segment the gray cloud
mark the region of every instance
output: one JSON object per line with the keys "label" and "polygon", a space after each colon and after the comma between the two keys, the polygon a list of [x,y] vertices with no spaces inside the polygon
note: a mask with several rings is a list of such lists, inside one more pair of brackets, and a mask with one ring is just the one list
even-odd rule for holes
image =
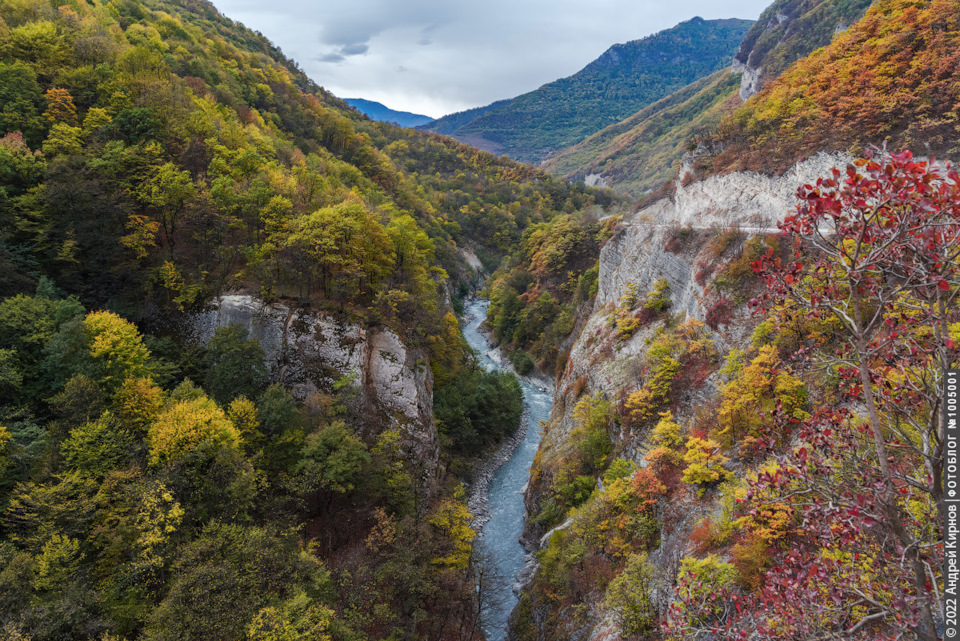
{"label": "gray cloud", "polygon": [[736,17],[755,19],[771,0],[674,0],[668,4],[659,0],[398,0],[354,0],[338,3],[320,0],[273,0],[267,5],[261,0],[212,0],[224,14],[262,32],[302,66],[314,80],[337,95],[377,100],[392,108],[437,116],[519,95],[551,81],[575,73],[615,43],[638,39],[698,15],[707,19]]}
{"label": "gray cloud", "polygon": [[369,45],[357,43],[357,44],[346,45],[340,48],[340,52],[345,56],[349,56],[365,54],[369,49]]}

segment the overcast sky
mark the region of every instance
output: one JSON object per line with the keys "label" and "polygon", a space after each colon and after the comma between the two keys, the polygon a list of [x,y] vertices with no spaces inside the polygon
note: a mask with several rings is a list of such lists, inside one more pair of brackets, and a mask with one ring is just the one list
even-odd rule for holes
{"label": "overcast sky", "polygon": [[265,35],[319,84],[341,98],[364,98],[382,103],[391,108],[435,117],[522,94],[551,81],[575,73],[614,44],[639,39],[693,17],[756,19],[772,0],[212,0],[223,14]]}

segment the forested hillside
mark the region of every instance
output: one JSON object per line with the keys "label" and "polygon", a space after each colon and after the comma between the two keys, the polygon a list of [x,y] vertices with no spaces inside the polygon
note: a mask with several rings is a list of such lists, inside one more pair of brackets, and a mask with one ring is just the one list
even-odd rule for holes
{"label": "forested hillside", "polygon": [[707,21],[696,18],[641,40],[615,45],[576,74],[550,83],[499,106],[480,110],[476,117],[452,129],[446,124],[449,119],[465,120],[460,114],[438,119],[426,129],[442,132],[483,148],[527,162],[539,162],[551,152],[577,143],[606,126],[613,124],[694,81],[727,65],[752,21],[732,19]]}
{"label": "forested hillside", "polygon": [[[490,268],[519,242],[526,228],[614,201],[607,195],[570,186],[534,169],[444,139],[369,121],[315,85],[263,37],[223,17],[208,2],[10,0],[0,4],[0,627],[10,639],[289,639],[476,638],[479,634],[478,577],[462,487],[476,457],[516,427],[522,410],[516,380],[480,371],[462,340],[451,306],[468,290],[473,275],[459,250],[469,245]],[[264,349],[237,324],[220,327],[202,344],[169,330],[224,292],[243,292],[267,303],[277,301],[367,337],[390,332],[412,352],[437,417],[441,462],[427,479],[420,474],[403,423],[384,421],[363,405],[354,372],[328,372],[331,383],[304,397],[294,395],[266,366]]]}
{"label": "forested hillside", "polygon": [[[822,46],[828,45],[835,36],[856,22],[871,4],[868,0],[781,0],[772,4],[748,30],[733,60],[733,77],[725,70],[690,84],[618,123],[609,126],[576,145],[553,153],[541,164],[545,170],[569,180],[579,180],[591,175],[599,177],[603,184],[639,198],[673,177],[684,154],[697,148],[698,144],[712,138],[720,122],[725,119],[746,100],[775,79],[792,63]],[[740,101],[732,96],[739,93]]]}
{"label": "forested hillside", "polygon": [[885,0],[874,4],[861,20],[836,37],[831,44],[798,61],[721,125],[714,138],[725,151],[707,161],[714,172],[743,168],[780,172],[801,157],[823,149],[859,151],[865,143],[886,144],[890,147],[943,157],[960,155],[959,95],[956,89],[960,76],[960,5],[954,0],[932,0],[928,2]]}
{"label": "forested hillside", "polygon": [[734,68],[745,72],[745,80],[741,92],[741,98],[747,99],[777,77],[793,63],[819,48],[828,45],[837,33],[841,32],[859,20],[874,0],[777,0],[766,9],[746,34],[734,58]]}

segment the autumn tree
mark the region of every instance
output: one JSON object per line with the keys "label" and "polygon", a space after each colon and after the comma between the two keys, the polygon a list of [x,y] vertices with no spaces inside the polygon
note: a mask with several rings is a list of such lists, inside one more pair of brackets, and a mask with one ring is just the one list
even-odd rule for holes
{"label": "autumn tree", "polygon": [[[956,303],[960,280],[960,176],[948,165],[914,160],[909,152],[897,154],[875,153],[798,190],[798,211],[785,219],[780,228],[799,242],[792,262],[784,262],[770,254],[753,265],[766,280],[769,291],[752,305],[761,308],[779,307],[778,321],[786,323],[788,315],[800,315],[812,320],[835,322],[839,328],[828,345],[803,345],[796,355],[800,362],[820,365],[838,373],[846,398],[864,406],[863,422],[871,438],[877,477],[875,524],[887,529],[898,543],[901,556],[911,569],[915,603],[920,612],[914,631],[924,640],[936,638],[933,611],[941,607],[932,587],[938,580],[925,556],[931,542],[909,525],[913,520],[901,496],[917,491],[936,508],[941,523],[946,518],[942,482],[943,464],[942,373],[956,364],[956,339],[950,327],[960,319]],[[812,252],[812,258],[803,261],[803,249]],[[831,433],[840,431],[829,424],[823,429]]]}
{"label": "autumn tree", "polygon": [[150,462],[155,465],[163,464],[175,459],[204,441],[233,446],[239,445],[240,437],[236,428],[212,399],[202,397],[173,403],[162,412],[148,430],[149,456]]}
{"label": "autumn tree", "polygon": [[317,491],[321,495],[325,495],[327,509],[335,495],[348,493],[353,490],[359,481],[361,472],[370,461],[370,456],[365,445],[341,420],[336,422],[308,436],[305,441],[300,461],[295,469],[301,476],[309,491]]}
{"label": "autumn tree", "polygon": [[337,206],[324,208],[297,220],[294,232],[288,239],[289,244],[301,250],[311,261],[310,270],[319,282],[324,295],[342,303],[369,299],[371,293],[380,286],[393,265],[393,252],[390,239],[381,223],[361,204],[348,202]]}

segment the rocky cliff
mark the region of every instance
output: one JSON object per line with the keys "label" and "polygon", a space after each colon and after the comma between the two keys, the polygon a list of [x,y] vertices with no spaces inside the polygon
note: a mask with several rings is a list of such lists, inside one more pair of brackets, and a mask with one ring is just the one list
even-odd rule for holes
{"label": "rocky cliff", "polygon": [[[713,260],[705,243],[695,241],[714,230],[736,229],[743,233],[741,241],[750,234],[777,233],[776,223],[795,207],[797,188],[827,174],[831,167],[846,165],[852,158],[844,155],[823,153],[799,163],[783,176],[770,176],[754,172],[736,172],[683,185],[684,169],[682,169],[674,198],[660,200],[624,219],[600,253],[598,291],[591,316],[572,348],[566,368],[559,382],[554,425],[568,425],[575,399],[568,389],[585,376],[589,386],[580,395],[602,389],[615,398],[634,383],[636,361],[642,357],[654,327],[610,348],[609,316],[629,285],[634,285],[639,292],[649,291],[657,279],[664,278],[668,282],[672,313],[704,321],[709,303],[710,279],[698,283],[697,267]],[[712,333],[719,344],[728,347],[743,341],[746,328],[742,322]],[[544,440],[543,449],[548,450],[566,437],[563,430],[552,430]],[[690,240],[677,249],[667,249],[670,240],[687,235]],[[741,318],[746,319],[746,310],[740,310]]]}
{"label": "rocky cliff", "polygon": [[285,383],[301,401],[320,390],[329,391],[336,380],[347,377],[358,393],[357,406],[365,409],[365,426],[399,426],[405,435],[404,446],[411,459],[421,464],[426,480],[438,472],[439,442],[433,416],[433,377],[425,355],[406,346],[396,334],[386,329],[369,330],[359,325],[344,322],[320,313],[309,313],[280,304],[266,304],[256,297],[245,295],[225,295],[214,300],[206,311],[193,315],[189,324],[195,339],[204,342],[211,338],[216,328],[233,323],[241,324],[265,351],[268,365],[275,380]]}
{"label": "rocky cliff", "polygon": [[[683,169],[673,198],[660,200],[624,219],[600,253],[598,290],[591,316],[574,343],[562,375],[558,377],[554,409],[541,445],[526,500],[531,514],[536,515],[553,482],[552,475],[572,453],[578,421],[573,412],[578,400],[598,393],[619,407],[642,378],[650,345],[658,336],[690,319],[706,322],[711,305],[719,299],[717,277],[724,263],[738,259],[751,235],[766,235],[777,231],[775,224],[796,206],[796,189],[827,173],[832,166],[844,166],[851,158],[841,155],[821,154],[797,164],[783,176],[769,176],[751,172],[737,172],[684,185]],[[571,639],[620,639],[617,619],[603,603],[603,590],[582,595],[589,610],[576,616],[552,602],[533,581],[516,613],[517,639],[554,638],[559,622]],[[648,557],[656,571],[649,597],[662,617],[671,601],[680,559],[688,553],[688,536],[699,521],[717,507],[684,491],[672,498],[661,513],[660,544]],[[669,312],[625,339],[617,335],[615,321],[618,305],[629,288],[641,293],[651,290],[660,278],[669,283]],[[723,293],[736,301],[730,320],[713,328],[703,327],[715,347],[718,361],[732,348],[748,344],[754,324],[744,305],[745,298]],[[650,449],[649,431],[618,420],[610,433],[614,453],[645,468],[644,454]],[[679,423],[686,422],[715,395],[722,380],[715,367],[712,373],[681,394],[671,406]],[[534,517],[525,535],[532,547],[547,548],[551,540]],[[576,532],[577,512],[560,526]],[[721,253],[713,240],[724,234],[729,241]]]}
{"label": "rocky cliff", "polygon": [[740,95],[744,101],[757,93],[768,83],[772,81],[792,63],[818,48],[829,44],[835,34],[857,21],[871,4],[873,0],[778,0],[767,8],[745,36],[733,60],[734,71],[742,73]]}

